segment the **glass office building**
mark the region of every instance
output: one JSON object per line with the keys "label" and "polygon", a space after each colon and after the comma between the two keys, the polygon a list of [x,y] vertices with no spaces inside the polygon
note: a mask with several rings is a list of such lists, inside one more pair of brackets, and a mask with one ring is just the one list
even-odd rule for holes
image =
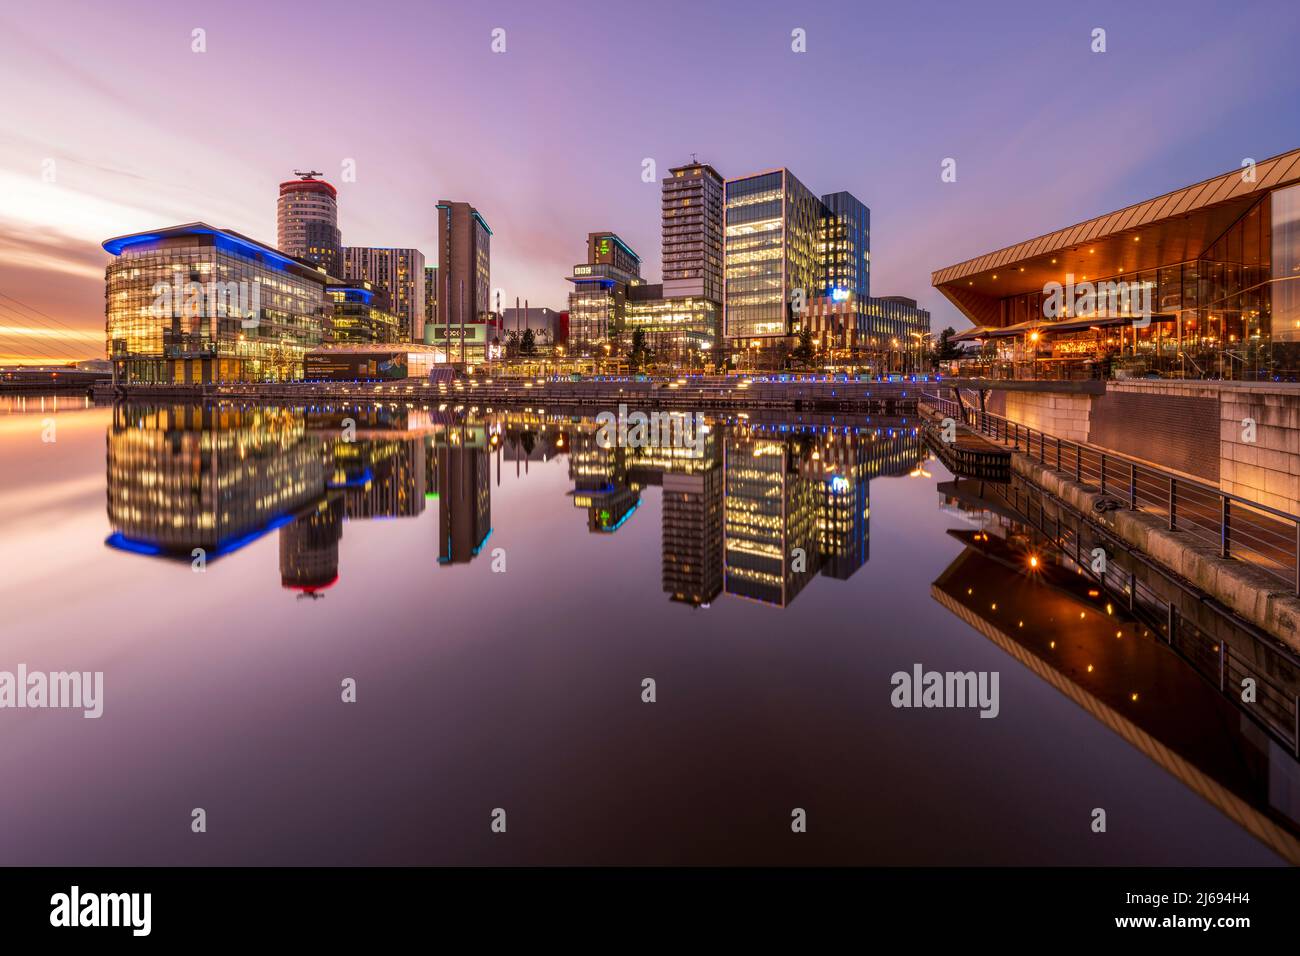
{"label": "glass office building", "polygon": [[328,340],[335,343],[395,343],[406,339],[406,328],[401,319],[388,308],[389,300],[383,289],[376,289],[367,281],[346,284],[328,285],[327,293],[333,303]]}
{"label": "glass office building", "polygon": [[326,272],[237,233],[200,223],[184,225],[106,240],[102,247],[116,257],[106,268],[106,346],[117,373],[125,382],[182,383],[301,380],[305,352],[321,343],[331,309],[325,293]]}
{"label": "glass office building", "polygon": [[575,286],[569,295],[569,338],[573,354],[602,355],[619,349],[626,322],[627,301],[630,287],[644,284],[640,274],[641,259],[617,234],[610,232],[598,232],[587,235],[587,262],[576,264],[568,280]]}
{"label": "glass office building", "polygon": [[759,346],[767,346],[794,333],[793,301],[797,289],[804,300],[814,297],[822,287],[817,258],[818,229],[822,208],[820,201],[787,170],[781,169],[727,181],[725,204],[725,270],[724,334],[728,340],[755,340]]}

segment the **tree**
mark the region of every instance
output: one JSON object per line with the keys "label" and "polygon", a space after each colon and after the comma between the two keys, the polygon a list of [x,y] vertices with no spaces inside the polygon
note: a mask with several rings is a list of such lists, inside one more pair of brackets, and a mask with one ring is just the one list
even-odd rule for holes
{"label": "tree", "polygon": [[936,357],[940,360],[947,360],[956,358],[960,356],[963,350],[950,340],[956,334],[955,329],[951,327],[947,327],[942,331],[940,335],[936,352]]}
{"label": "tree", "polygon": [[534,332],[531,328],[527,328],[523,333],[520,342],[519,350],[521,355],[528,356],[533,356],[536,352],[536,344]]}
{"label": "tree", "polygon": [[629,363],[632,368],[639,368],[648,356],[648,350],[645,341],[645,329],[639,326],[633,330],[631,348],[629,354]]}
{"label": "tree", "polygon": [[513,358],[518,356],[520,349],[520,341],[518,331],[512,330],[507,334],[506,341],[506,358]]}
{"label": "tree", "polygon": [[791,353],[791,358],[797,362],[806,365],[811,363],[814,353],[812,341],[812,330],[805,326],[797,334],[798,344]]}

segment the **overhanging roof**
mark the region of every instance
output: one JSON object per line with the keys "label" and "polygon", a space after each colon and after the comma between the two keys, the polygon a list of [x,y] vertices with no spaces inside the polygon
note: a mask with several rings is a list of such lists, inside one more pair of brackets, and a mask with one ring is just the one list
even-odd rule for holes
{"label": "overhanging roof", "polygon": [[1073,273],[1077,281],[1126,275],[1196,258],[1267,191],[1300,181],[1300,148],[1256,163],[1254,182],[1246,181],[1240,168],[1146,201],[933,272],[931,283],[976,324],[994,325],[1000,320],[997,303],[1002,297],[1041,290],[1049,282],[1064,282],[1066,273]]}

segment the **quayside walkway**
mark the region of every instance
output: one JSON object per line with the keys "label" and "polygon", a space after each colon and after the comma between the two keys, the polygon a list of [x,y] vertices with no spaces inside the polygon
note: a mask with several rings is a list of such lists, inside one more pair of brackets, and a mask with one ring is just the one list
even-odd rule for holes
{"label": "quayside walkway", "polygon": [[410,379],[388,383],[358,382],[328,382],[217,384],[161,384],[103,385],[96,389],[97,400],[133,398],[185,401],[237,400],[281,402],[364,401],[504,405],[553,404],[615,411],[619,405],[689,410],[769,408],[896,414],[915,409],[920,383],[908,381],[835,380],[821,379],[768,380],[755,378],[648,380],[626,378],[573,381],[501,379],[486,381],[467,379],[442,384]]}
{"label": "quayside walkway", "polygon": [[1209,485],[1114,452],[1055,436],[926,390],[921,397],[921,413],[951,418],[1013,453],[1013,468],[1113,530],[1132,547],[1138,548],[1295,649],[1300,649],[1300,517],[1262,505]]}

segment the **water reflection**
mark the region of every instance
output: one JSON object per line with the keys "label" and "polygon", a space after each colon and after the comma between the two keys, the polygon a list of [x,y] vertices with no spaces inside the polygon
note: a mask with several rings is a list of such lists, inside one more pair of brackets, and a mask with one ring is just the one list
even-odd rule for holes
{"label": "water reflection", "polygon": [[785,608],[817,574],[846,581],[869,559],[869,487],[872,477],[906,475],[924,454],[916,428],[901,420],[866,420],[798,425],[741,421],[707,424],[700,443],[638,448],[601,445],[595,421],[570,415],[512,412],[479,415],[396,407],[320,409],[119,405],[114,410],[107,455],[109,546],[132,553],[187,561],[215,561],[278,529],[282,587],[316,599],[337,582],[345,521],[418,518],[432,501],[438,508],[437,563],[442,566],[470,562],[482,553],[493,530],[491,512],[493,460],[499,485],[506,461],[525,477],[530,462],[567,458],[571,506],[583,512],[592,534],[614,534],[635,516],[645,487],[662,487],[662,585],[671,601],[706,607],[722,593]]}
{"label": "water reflection", "polygon": [[[947,532],[966,546],[932,584],[931,597],[954,614],[1289,861],[1300,864],[1300,767],[1295,758],[1295,710],[1289,706],[1285,721],[1273,720],[1277,698],[1295,702],[1300,680],[1294,659],[1262,637],[1221,617],[1205,644],[1216,652],[1230,641],[1239,649],[1239,660],[1252,662],[1243,673],[1259,685],[1256,699],[1246,706],[1235,694],[1241,683],[1198,669],[1192,642],[1201,634],[1195,615],[1204,613],[1204,603],[1143,570],[1131,555],[1108,547],[1117,558],[1106,574],[1095,579],[1082,559],[1099,540],[1088,533],[1087,524],[1057,510],[1049,497],[1017,476],[1009,485],[963,479],[939,484],[947,508],[975,527]],[[1179,621],[1170,636],[1168,621]]]}

